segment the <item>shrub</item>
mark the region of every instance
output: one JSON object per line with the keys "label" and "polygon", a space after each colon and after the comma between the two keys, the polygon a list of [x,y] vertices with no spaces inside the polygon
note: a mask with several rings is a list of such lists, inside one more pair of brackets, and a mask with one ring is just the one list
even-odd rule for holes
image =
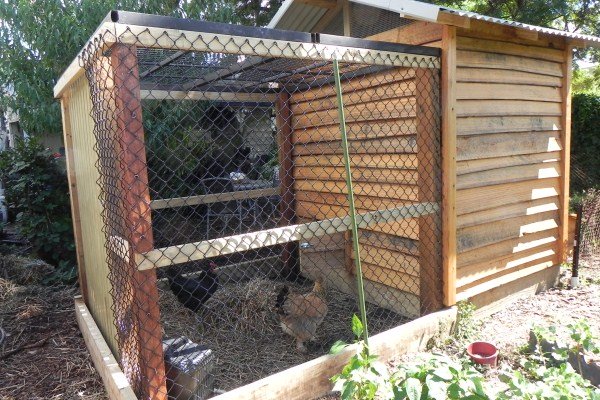
{"label": "shrub", "polygon": [[575,193],[593,187],[600,187],[600,157],[597,156],[600,152],[600,95],[581,93],[573,96],[572,101],[572,147],[571,152],[572,156],[571,175],[571,191]]}
{"label": "shrub", "polygon": [[7,205],[10,211],[16,215],[16,222],[22,235],[26,237],[38,257],[57,267],[53,277],[63,282],[73,282],[76,276],[75,261],[76,261],[67,180],[63,169],[59,164],[55,156],[48,151],[36,140],[18,141],[14,148],[0,153],[0,179],[5,185]]}

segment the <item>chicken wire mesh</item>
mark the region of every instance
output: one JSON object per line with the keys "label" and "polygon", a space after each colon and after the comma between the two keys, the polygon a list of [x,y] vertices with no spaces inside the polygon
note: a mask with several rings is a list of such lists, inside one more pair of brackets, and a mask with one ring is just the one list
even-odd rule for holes
{"label": "chicken wire mesh", "polygon": [[577,209],[577,215],[578,221],[577,226],[578,232],[575,233],[575,252],[573,260],[575,270],[581,278],[594,281],[600,277],[600,191],[596,189],[590,189],[585,192]]}
{"label": "chicken wire mesh", "polygon": [[339,339],[351,340],[350,319],[359,310],[354,256],[348,211],[348,194],[332,63],[339,60],[357,219],[367,314],[371,334],[383,331],[442,306],[439,59],[436,50],[315,35],[240,28],[196,23],[195,30],[171,30],[162,23],[158,28],[119,24],[93,41],[81,54],[91,93],[106,246],[121,367],[141,398],[206,398],[324,354]]}

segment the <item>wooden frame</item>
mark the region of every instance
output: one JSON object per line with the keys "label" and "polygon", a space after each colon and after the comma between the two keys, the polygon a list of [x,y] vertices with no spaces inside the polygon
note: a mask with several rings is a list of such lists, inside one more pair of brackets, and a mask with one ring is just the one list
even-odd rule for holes
{"label": "wooden frame", "polygon": [[444,305],[449,306],[454,305],[456,301],[457,225],[456,200],[456,182],[457,178],[456,169],[457,136],[456,95],[456,70],[457,54],[456,45],[457,39],[455,26],[444,26],[442,34],[442,60],[441,83],[442,115],[442,217],[443,224],[442,235],[443,272],[444,290]]}
{"label": "wooden frame", "polygon": [[281,189],[277,186],[272,188],[268,188],[213,194],[201,195],[175,198],[163,199],[159,199],[150,201],[150,208],[153,210],[168,208],[173,208],[186,206],[190,206],[223,202],[234,200],[241,200],[258,198],[274,196],[280,194]]}
{"label": "wooden frame", "polygon": [[113,355],[85,304],[82,297],[78,296],[74,298],[75,308],[75,314],[78,325],[96,370],[99,374],[103,382],[110,400],[138,400],[127,379]]}
{"label": "wooden frame", "polygon": [[[166,266],[249,250],[308,239],[338,232],[346,232],[350,227],[350,216],[342,218],[335,218],[265,230],[257,232],[237,235],[151,250],[147,252],[134,254],[139,271],[143,271]],[[359,214],[356,215],[359,228],[365,228],[387,222],[392,222],[437,212],[439,207],[438,203],[420,203],[420,204]]]}
{"label": "wooden frame", "polygon": [[[112,49],[110,59],[114,83],[114,97],[116,121],[116,135],[119,146],[119,162],[121,186],[128,189],[122,192],[122,213],[125,219],[124,230],[128,233],[126,239],[132,251],[141,252],[150,251],[154,247],[152,229],[150,203],[140,91],[139,73],[136,47],[117,43]],[[141,390],[140,396],[160,400],[166,400],[167,396],[165,368],[162,347],[162,336],[160,323],[159,298],[155,271],[138,271],[131,256],[126,265],[128,269],[125,279],[128,279],[133,292],[134,301],[132,302],[137,328],[127,339],[138,345],[139,354],[121,353],[123,364],[136,364],[142,375],[138,377],[136,371],[130,372],[141,381],[135,383]],[[132,360],[123,361],[123,357],[132,357]]]}
{"label": "wooden frame", "polygon": [[76,175],[74,170],[73,139],[73,134],[71,128],[69,105],[70,96],[69,93],[65,93],[61,99],[61,105],[63,132],[63,137],[65,150],[67,174],[69,189],[73,230],[78,268],[78,276],[79,286],[84,299],[88,299],[88,289],[84,255],[81,222],[81,218],[79,210],[79,199]]}
{"label": "wooden frame", "polygon": [[569,250],[569,202],[570,180],[570,164],[571,142],[571,88],[573,53],[573,47],[568,45],[564,51],[562,95],[562,131],[561,140],[562,146],[560,166],[561,183],[559,196],[560,200],[560,216],[559,249],[558,253],[559,257],[559,262],[566,262]]}

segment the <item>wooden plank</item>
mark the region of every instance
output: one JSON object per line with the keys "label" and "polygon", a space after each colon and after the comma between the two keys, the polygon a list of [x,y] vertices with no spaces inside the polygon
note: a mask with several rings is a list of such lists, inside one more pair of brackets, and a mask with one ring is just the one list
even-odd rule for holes
{"label": "wooden plank", "polygon": [[[280,189],[281,200],[279,204],[280,214],[279,226],[285,226],[295,223],[295,201],[293,167],[294,163],[293,157],[292,128],[292,119],[293,115],[290,106],[290,97],[289,93],[283,91],[278,94],[278,98],[275,105],[278,149]],[[300,270],[298,248],[298,243],[286,243],[283,249],[281,257],[283,265],[283,272],[285,276],[293,279],[298,276]]]}
{"label": "wooden plank", "polygon": [[464,189],[488,186],[512,182],[518,182],[526,180],[560,177],[560,162],[547,162],[545,163],[523,165],[493,169],[485,171],[459,175],[457,182],[457,189]]}
{"label": "wooden plank", "polygon": [[458,135],[471,135],[501,133],[534,132],[561,131],[561,122],[560,117],[548,116],[495,116],[493,117],[462,117],[457,119],[457,125]]}
{"label": "wooden plank", "polygon": [[[343,93],[349,93],[367,88],[374,88],[380,85],[396,82],[407,81],[415,77],[415,68],[392,68],[394,69],[364,75],[358,78],[342,82],[342,89]],[[291,103],[296,106],[300,106],[306,102],[310,103],[318,99],[328,98],[336,96],[335,86],[333,84],[315,88],[305,91],[299,92],[293,94]]]}
{"label": "wooden plank", "polygon": [[[135,256],[139,270],[142,271],[191,261],[195,261],[228,254],[302,240],[307,240],[311,238],[345,231],[349,229],[350,223],[350,216],[334,218],[309,223],[292,225],[284,227],[202,241],[198,242],[156,249]],[[386,210],[357,214],[357,223],[360,228],[375,228],[380,224],[399,221],[439,210],[439,205],[425,203]]]}
{"label": "wooden plank", "polygon": [[[324,205],[328,207],[333,206],[348,207],[346,194],[339,193],[303,191],[296,192],[296,198],[298,202],[307,203],[313,203],[320,206]],[[357,195],[355,198],[355,204],[357,208],[372,211],[388,208],[394,208],[400,206],[410,205],[416,203],[412,201],[400,201],[396,199],[390,199],[374,196]]]}
{"label": "wooden plank", "polygon": [[[399,71],[405,71],[409,78],[396,74],[384,75],[380,75],[380,81],[374,81],[374,78],[369,80],[375,84],[369,86],[355,87],[346,92],[344,98],[344,105],[346,106],[369,103],[376,101],[387,100],[413,96],[415,93],[414,75],[411,70],[410,74],[404,69]],[[337,111],[337,104],[335,94],[325,97],[305,101],[300,93],[293,95],[292,112],[297,115],[332,109]],[[327,91],[328,85],[321,88],[312,89],[310,92],[315,91]],[[364,86],[362,79],[358,78]]]}
{"label": "wooden plank", "polygon": [[386,286],[391,287],[406,292],[417,295],[417,296],[421,294],[420,292],[418,278],[398,271],[365,262],[362,265],[364,279],[371,281],[380,283]]}
{"label": "wooden plank", "polygon": [[490,209],[472,213],[465,214],[458,216],[458,228],[464,228],[494,222],[509,218],[521,217],[549,211],[555,211],[559,209],[558,196],[546,198],[505,205]]}
{"label": "wooden plank", "polygon": [[469,299],[477,308],[475,315],[478,318],[486,318],[499,311],[504,310],[512,303],[520,299],[526,299],[549,288],[554,286],[558,280],[560,269],[558,264],[540,271],[523,277],[517,280],[489,290],[473,296]]}
{"label": "wooden plank", "polygon": [[532,251],[541,246],[558,241],[558,229],[546,230],[502,241],[482,248],[464,252],[459,256],[457,267],[459,277],[464,278],[480,270],[504,265],[509,262],[519,257],[520,254],[526,254],[525,251]]}
{"label": "wooden plank", "polygon": [[136,400],[137,398],[135,394],[104,339],[94,320],[88,310],[83,299],[79,297],[75,297],[75,313],[77,322],[96,370],[100,376],[109,399],[114,400]]}
{"label": "wooden plank", "polygon": [[276,95],[271,93],[240,93],[220,92],[198,91],[185,91],[167,90],[147,89],[145,90],[141,90],[141,96],[142,100],[171,100],[212,101],[235,102],[255,102],[262,103],[266,102],[273,103],[276,101]]}
{"label": "wooden plank", "polygon": [[[415,99],[412,97],[403,97],[395,99],[370,102],[370,103],[350,105],[344,108],[346,117],[348,123],[354,122],[384,120],[415,117]],[[295,115],[293,122],[293,129],[311,128],[317,126],[334,125],[338,123],[337,109],[332,109],[305,114]]]}
{"label": "wooden plank", "polygon": [[551,209],[551,211],[524,216],[499,220],[494,222],[467,227],[459,229],[457,233],[458,251],[460,253],[480,248],[509,239],[519,237],[538,232],[557,228],[559,221],[557,211]]}
{"label": "wooden plank", "polygon": [[537,262],[533,265],[526,264],[518,268],[513,269],[508,273],[495,277],[479,284],[475,283],[473,286],[462,289],[457,295],[457,300],[459,301],[464,300],[501,287],[510,283],[524,278],[535,273],[551,268],[555,265],[556,255],[551,255],[544,259],[537,260]]}
{"label": "wooden plank", "polygon": [[[357,141],[349,141],[348,144],[350,154],[352,158],[358,158],[363,154],[380,154],[417,153],[416,136],[410,135],[405,136],[386,138],[368,139]],[[295,145],[292,153],[294,156],[318,154],[342,154],[342,148],[341,141],[323,142]]]}
{"label": "wooden plank", "polygon": [[63,138],[65,149],[66,166],[69,189],[71,212],[74,238],[78,270],[78,279],[79,285],[84,301],[90,301],[88,289],[84,252],[81,222],[79,198],[78,191],[74,157],[73,152],[73,137],[69,107],[70,96],[68,92],[64,92],[60,101],[62,114]]}
{"label": "wooden plank", "polygon": [[[406,135],[416,134],[416,123],[414,118],[402,118],[400,119],[390,119],[377,121],[355,122],[347,124],[347,132],[348,140],[370,139],[401,136]],[[295,144],[314,142],[322,142],[339,140],[339,127],[335,125],[328,125],[328,126],[297,129],[293,131],[292,139]]]}
{"label": "wooden plank", "polygon": [[561,64],[557,63],[516,56],[482,52],[477,52],[462,50],[457,50],[457,63],[458,67],[482,68],[495,69],[505,69],[513,71],[518,71],[529,72],[537,74],[554,76],[559,77],[563,77],[563,72],[561,68]]}
{"label": "wooden plank", "polygon": [[306,4],[311,6],[330,9],[334,9],[335,8],[337,4],[337,0],[298,0],[298,3]]}
{"label": "wooden plank", "polygon": [[444,294],[444,305],[451,306],[456,303],[456,227],[457,223],[456,196],[456,179],[457,141],[456,112],[457,106],[456,93],[457,89],[456,76],[457,63],[459,58],[456,48],[456,27],[444,26],[442,40],[441,98],[442,108],[442,193],[442,251]]}
{"label": "wooden plank", "polygon": [[[420,287],[418,281],[420,274],[419,258],[381,248],[373,247],[367,245],[361,247],[361,260],[375,267],[383,268],[409,275],[417,279],[414,286],[417,288]],[[354,253],[350,258],[355,259]]]}
{"label": "wooden plank", "polygon": [[519,100],[527,100],[547,102],[562,102],[560,88],[544,86],[536,86],[513,84],[485,83],[459,82],[457,85],[457,100],[491,100],[496,99]]}
{"label": "wooden plank", "polygon": [[[297,208],[297,213],[298,217],[311,221],[347,216],[347,207],[342,206],[326,205],[311,203],[298,203]],[[418,221],[414,218],[408,218],[401,221],[393,222],[384,222],[370,226],[369,229],[373,231],[396,235],[416,240],[418,239],[419,231]],[[357,208],[357,212],[366,214],[372,211]]]}
{"label": "wooden plank", "polygon": [[560,192],[561,213],[560,214],[560,238],[558,254],[561,262],[566,262],[568,250],[569,202],[570,168],[571,138],[571,90],[573,51],[572,46],[567,46],[564,52],[563,71],[564,80],[562,90],[562,125],[564,129],[562,131],[561,142],[563,146],[562,153],[560,171],[561,171]]}
{"label": "wooden plank", "polygon": [[[417,107],[417,124],[418,172],[418,180],[419,202],[441,202],[441,173],[439,160],[441,155],[440,146],[441,135],[440,128],[440,107],[438,93],[440,89],[439,76],[432,70],[419,68],[416,73],[417,93],[416,97]],[[442,261],[441,234],[442,236],[441,219],[439,215],[430,214],[419,218],[419,279],[421,314],[425,314],[443,307],[443,282],[439,278],[442,271],[441,265]]]}
{"label": "wooden plank", "polygon": [[467,16],[452,13],[444,12],[439,12],[437,18],[437,22],[444,25],[458,27],[467,29],[470,27],[471,19]]}
{"label": "wooden plank", "polygon": [[[457,116],[461,117],[474,116],[472,117],[493,116],[523,116],[527,115],[538,116],[559,116],[562,114],[561,109],[561,103],[544,102],[521,100],[461,100],[457,106]],[[459,71],[467,71],[467,69],[459,69]],[[560,79],[553,77],[551,79]],[[488,74],[494,76],[494,74]]]}
{"label": "wooden plank", "polygon": [[441,40],[442,36],[442,25],[437,23],[421,21],[414,21],[410,24],[396,28],[370,36],[366,39],[372,40],[416,45],[420,45]]}
{"label": "wooden plank", "polygon": [[531,46],[495,40],[458,36],[457,43],[457,49],[462,50],[480,51],[485,52],[511,55],[542,60],[550,61],[559,63],[563,62],[564,54],[561,50],[545,47],[535,46]]}
{"label": "wooden plank", "polygon": [[359,230],[359,241],[361,245],[368,245],[374,247],[386,249],[415,256],[419,255],[418,241],[404,237],[365,230]]}
{"label": "wooden plank", "polygon": [[278,186],[271,188],[267,188],[233,192],[213,194],[192,196],[174,198],[151,200],[150,206],[152,210],[189,206],[236,200],[250,199],[273,196],[279,194],[281,190]]}
{"label": "wooden plank", "polygon": [[[372,155],[362,155],[359,157],[351,157],[351,164],[352,168],[357,168],[361,167],[368,168],[378,168],[384,165],[392,165],[401,168],[416,168],[418,164],[417,154],[374,154]],[[304,166],[319,167],[324,165],[335,166],[343,166],[343,157],[340,155],[321,155],[317,154],[315,155],[294,157],[294,162],[295,166]]]}
{"label": "wooden plank", "polygon": [[503,205],[519,203],[526,201],[557,196],[560,191],[559,178],[549,178],[521,182],[496,185],[486,188],[482,188],[466,189],[458,191],[457,198],[457,211],[458,215],[490,209]]}
{"label": "wooden plank", "polygon": [[538,265],[543,262],[547,266],[551,266],[556,257],[555,248],[555,243],[551,242],[518,255],[514,255],[509,259],[495,263],[489,263],[479,266],[463,268],[463,270],[459,269],[458,291],[466,290],[470,287],[485,284],[488,279],[492,279],[494,275],[505,274],[534,265]]}
{"label": "wooden plank", "polygon": [[457,171],[458,175],[468,174],[478,172],[492,170],[499,168],[510,167],[522,165],[528,165],[542,163],[550,163],[560,160],[560,153],[558,152],[548,152],[506,156],[502,157],[495,157],[479,159],[464,160],[457,163]]}
{"label": "wooden plank", "polygon": [[[332,371],[340,371],[350,358],[356,354],[358,348],[354,344],[349,346],[336,355],[325,355],[220,395],[213,398],[213,400],[277,400],[281,399],[292,400],[301,400],[317,398],[331,391],[332,385],[330,379]],[[456,320],[456,308],[451,308],[436,312],[373,336],[369,337],[369,347],[372,354],[377,354],[382,363],[400,355],[425,349],[427,343],[434,337],[439,337],[441,331],[442,336],[449,335]]]}
{"label": "wooden plank", "polygon": [[464,82],[491,83],[516,84],[540,86],[560,87],[562,84],[561,78],[553,76],[536,74],[534,73],[501,69],[468,68],[462,67],[457,69],[457,82]]}
{"label": "wooden plank", "polygon": [[288,40],[271,39],[198,32],[193,31],[121,24],[115,24],[115,34],[119,39],[120,43],[149,48],[232,54],[239,54],[242,49],[247,49],[247,56],[273,57],[324,61],[332,61],[336,59],[343,63],[359,63],[388,66],[402,66],[411,67],[416,62],[435,67],[439,67],[439,60],[433,56],[421,56],[399,52],[379,51],[313,43],[294,42],[293,47]]}
{"label": "wooden plank", "polygon": [[486,39],[532,46],[536,46],[545,48],[564,49],[564,38],[528,30],[515,28],[517,27],[502,25],[496,23],[479,20],[472,20],[469,29],[456,28],[459,36],[473,37],[480,39]]}
{"label": "wooden plank", "polygon": [[[355,195],[361,196],[361,195],[411,201],[418,201],[418,187],[410,185],[399,185],[379,183],[361,182],[354,182],[353,187]],[[347,187],[345,182],[337,182],[310,180],[296,180],[294,184],[294,189],[296,192],[303,191],[308,191],[325,192],[343,194],[347,194]]]}
{"label": "wooden plank", "polygon": [[[505,133],[465,136],[459,136],[457,143],[457,161],[464,161],[482,159],[489,159],[498,157],[517,156],[545,153],[554,154],[562,149],[560,141],[560,131],[546,131],[544,132],[529,132]],[[515,147],[515,143],[520,144]]]}
{"label": "wooden plank", "polygon": [[[352,169],[352,179],[356,182],[371,182],[390,183],[414,185],[417,184],[417,172],[413,170],[407,170],[391,167],[385,168],[360,168]],[[306,167],[296,167],[294,170],[294,178],[300,180],[306,179],[311,180],[318,180],[337,181],[341,182],[345,181],[345,170],[341,167],[325,167],[317,169]]]}
{"label": "wooden plank", "polygon": [[[113,46],[110,58],[113,71],[116,126],[120,153],[121,187],[126,188],[121,195],[126,235],[132,251],[140,253],[150,251],[154,248],[149,193],[140,90],[137,47],[117,44]],[[131,287],[134,298],[133,312],[137,329],[130,334],[137,335],[138,354],[134,355],[133,363],[140,362],[134,368],[139,371],[132,372],[136,377],[139,372],[141,395],[149,398],[166,400],[167,396],[165,367],[162,351],[162,336],[155,271],[137,271],[134,260],[131,260],[128,267]],[[123,352],[122,357],[129,356],[128,352]],[[132,361],[121,359],[124,364]]]}

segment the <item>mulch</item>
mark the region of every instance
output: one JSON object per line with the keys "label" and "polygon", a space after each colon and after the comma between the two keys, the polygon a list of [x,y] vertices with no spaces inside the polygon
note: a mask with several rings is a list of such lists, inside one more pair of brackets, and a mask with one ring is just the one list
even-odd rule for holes
{"label": "mulch", "polygon": [[74,314],[73,298],[77,293],[76,288],[58,286],[50,287],[40,284],[40,279],[51,267],[41,262],[24,258],[4,255],[0,259],[0,327],[6,335],[0,344],[0,400],[25,399],[107,399],[105,391],[99,376],[95,370],[76,322]]}

